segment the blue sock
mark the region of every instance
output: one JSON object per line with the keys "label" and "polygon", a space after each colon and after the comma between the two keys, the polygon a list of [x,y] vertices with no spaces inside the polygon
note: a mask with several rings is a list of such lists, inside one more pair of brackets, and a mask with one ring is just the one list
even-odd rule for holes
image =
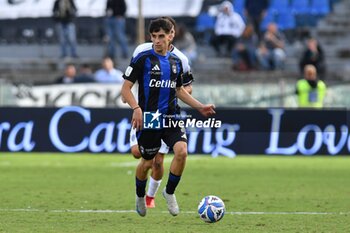
{"label": "blue sock", "polygon": [[170,171],[168,181],[166,187],[166,193],[170,194],[174,194],[176,188],[181,178],[181,176],[177,176],[173,174]]}
{"label": "blue sock", "polygon": [[138,197],[144,197],[145,195],[145,191],[147,182],[147,178],[146,180],[140,180],[136,177],[135,176],[136,182],[136,193]]}

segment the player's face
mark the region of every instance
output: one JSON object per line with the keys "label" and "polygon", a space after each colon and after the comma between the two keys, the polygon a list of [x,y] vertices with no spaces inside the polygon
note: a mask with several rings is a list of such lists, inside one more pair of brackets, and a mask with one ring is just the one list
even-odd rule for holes
{"label": "player's face", "polygon": [[161,55],[165,55],[168,49],[171,39],[171,33],[167,34],[162,28],[161,30],[157,32],[153,32],[149,35],[151,35],[151,39],[153,43],[153,45],[155,52],[161,54]]}

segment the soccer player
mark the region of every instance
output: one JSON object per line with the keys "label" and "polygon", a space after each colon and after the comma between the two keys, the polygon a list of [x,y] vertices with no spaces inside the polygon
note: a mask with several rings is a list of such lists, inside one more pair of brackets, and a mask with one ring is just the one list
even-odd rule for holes
{"label": "soccer player", "polygon": [[[161,183],[164,171],[163,162],[165,153],[166,155],[169,151],[169,147],[161,140],[161,147],[158,152],[153,161],[152,170],[146,195],[146,204],[147,208],[155,208],[155,196]],[[170,43],[169,51],[178,57],[181,61],[183,69],[183,85],[186,91],[191,94],[192,92],[192,86],[193,78],[191,70],[188,59],[183,53]],[[136,130],[132,128],[130,134],[130,142],[131,152],[136,159],[142,158],[140,153],[136,137]],[[133,58],[137,57],[141,53],[152,49],[153,45],[153,42],[149,42],[138,45],[133,54]],[[173,27],[171,30],[172,41],[175,36],[176,27],[176,23],[174,19],[170,17],[162,17],[168,20],[172,23]]]}
{"label": "soccer player", "polygon": [[[187,141],[185,130],[179,127],[165,128],[157,130],[153,129],[142,129],[143,123],[143,112],[154,112],[153,117],[164,115],[176,115],[177,97],[185,103],[198,110],[202,115],[207,116],[215,114],[214,105],[204,105],[194,98],[184,89],[182,81],[182,65],[180,60],[175,55],[171,54],[168,50],[172,37],[170,32],[173,26],[169,21],[163,18],[150,21],[149,31],[153,45],[153,49],[140,53],[137,57],[133,58],[124,75],[125,80],[122,89],[122,95],[126,102],[130,105],[133,110],[132,123],[133,127],[137,129],[137,139],[142,157],[139,164],[136,169],[136,210],[140,216],[145,216],[147,211],[145,199],[145,189],[147,181],[147,171],[152,167],[153,159],[160,148],[162,139],[168,146],[173,148],[174,156],[170,168],[169,176],[166,187],[163,191],[163,195],[166,200],[170,214],[174,216],[179,215],[179,209],[175,195],[175,190],[179,183],[185,166],[187,154]],[[139,84],[138,103],[132,93],[131,89],[137,80]]]}

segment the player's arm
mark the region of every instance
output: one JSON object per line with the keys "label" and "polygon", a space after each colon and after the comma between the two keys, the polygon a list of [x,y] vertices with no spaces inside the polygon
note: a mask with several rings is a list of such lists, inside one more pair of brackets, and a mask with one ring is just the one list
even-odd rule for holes
{"label": "player's arm", "polygon": [[183,78],[182,82],[183,86],[187,92],[191,95],[192,95],[192,84],[194,80],[193,76],[191,71],[190,70],[185,73],[184,73],[182,77],[183,77]]}
{"label": "player's arm", "polygon": [[191,84],[184,86],[184,88],[191,96],[192,94],[192,84]]}
{"label": "player's arm", "polygon": [[122,92],[121,90],[122,97],[126,103],[128,103],[133,110],[132,121],[132,126],[138,130],[140,130],[142,126],[142,111],[135,98],[131,90],[134,84],[134,83],[128,80],[125,80],[122,87]]}
{"label": "player's arm", "polygon": [[[181,73],[180,78],[177,79],[176,87],[177,97],[180,99],[185,103],[193,108],[198,110],[201,114],[207,117],[216,113],[215,112],[214,110],[215,106],[211,104],[209,105],[204,105],[197,100],[191,96],[192,92],[192,83],[194,80],[188,61],[187,57],[183,55],[182,58],[183,58],[181,62],[181,68],[183,68],[180,73]],[[183,73],[183,70],[185,70],[185,73]]]}
{"label": "player's arm", "polygon": [[134,83],[128,80],[125,80],[122,87],[121,92],[121,93],[123,100],[124,101],[129,104],[129,106],[133,109],[139,106],[131,90],[134,84]]}
{"label": "player's arm", "polygon": [[177,87],[176,91],[177,95],[177,97],[185,103],[193,108],[198,110],[202,115],[207,117],[211,115],[215,114],[215,106],[212,104],[205,105],[200,102],[189,94],[182,85],[181,87]]}
{"label": "player's arm", "polygon": [[142,118],[142,110],[140,107],[131,90],[135,82],[141,77],[142,77],[142,62],[141,62],[137,60],[132,60],[131,64],[128,66],[123,76],[124,80],[124,81],[121,92],[122,98],[133,110],[132,120],[131,122],[133,127],[139,130],[142,128],[143,119]]}

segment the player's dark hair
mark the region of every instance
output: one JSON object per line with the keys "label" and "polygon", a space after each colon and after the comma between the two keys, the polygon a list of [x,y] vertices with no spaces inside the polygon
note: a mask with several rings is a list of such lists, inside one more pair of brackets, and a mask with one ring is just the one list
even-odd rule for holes
{"label": "player's dark hair", "polygon": [[169,16],[164,16],[160,18],[162,18],[170,21],[170,23],[174,26],[174,30],[176,31],[177,25],[175,19]]}
{"label": "player's dark hair", "polygon": [[158,32],[162,29],[166,32],[165,33],[169,34],[173,26],[171,22],[167,19],[163,18],[157,18],[159,19],[151,20],[149,27],[149,33]]}

